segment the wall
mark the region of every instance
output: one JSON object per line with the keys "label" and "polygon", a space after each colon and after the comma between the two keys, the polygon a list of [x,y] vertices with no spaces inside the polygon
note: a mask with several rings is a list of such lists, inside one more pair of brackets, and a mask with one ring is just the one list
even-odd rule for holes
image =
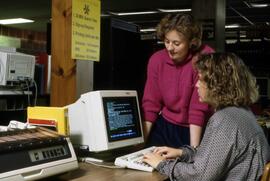
{"label": "wall", "polygon": [[[47,37],[46,32],[36,32],[28,30],[18,29],[0,25],[0,35],[4,36],[17,38],[20,39],[21,43],[21,47],[17,49],[19,50],[18,51],[30,54],[34,54],[32,55],[42,52],[46,52],[46,48],[47,44],[46,45],[47,39]],[[4,46],[2,45],[0,44],[0,46]]]}

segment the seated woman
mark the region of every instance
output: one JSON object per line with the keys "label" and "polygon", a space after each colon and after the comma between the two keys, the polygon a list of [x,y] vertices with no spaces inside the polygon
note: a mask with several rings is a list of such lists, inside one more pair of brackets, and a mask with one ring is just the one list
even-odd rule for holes
{"label": "seated woman", "polygon": [[212,53],[214,54],[204,55],[194,64],[199,74],[199,79],[197,84],[200,101],[207,103],[215,109],[215,112],[208,122],[203,138],[199,147],[195,148],[189,146],[185,146],[178,149],[166,147],[157,147],[155,151],[144,156],[144,161],[154,167],[161,173],[169,176],[170,180],[250,180],[254,181],[259,179],[263,172],[264,165],[270,160],[270,149],[264,134],[261,128],[257,123],[255,117],[248,107],[258,99],[258,91],[255,79],[241,59],[234,54],[228,53]]}

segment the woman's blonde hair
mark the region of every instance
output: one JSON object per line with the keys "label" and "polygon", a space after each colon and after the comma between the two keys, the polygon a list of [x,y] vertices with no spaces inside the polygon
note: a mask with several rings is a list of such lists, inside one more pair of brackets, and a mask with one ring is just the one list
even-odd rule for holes
{"label": "woman's blonde hair", "polygon": [[207,89],[207,99],[215,108],[220,109],[228,106],[247,107],[258,100],[258,89],[255,78],[244,63],[239,57],[232,53],[212,53],[214,54],[203,55],[202,54],[198,61],[194,64],[200,75],[200,80],[206,83]]}
{"label": "woman's blonde hair", "polygon": [[178,32],[183,34],[188,40],[193,42],[192,45],[191,50],[196,51],[200,48],[201,44],[202,34],[202,29],[200,24],[196,21],[195,20],[192,15],[186,14],[177,14],[175,15],[169,14],[163,18],[157,26],[157,36],[160,40],[164,40],[167,33],[173,30],[175,30]]}

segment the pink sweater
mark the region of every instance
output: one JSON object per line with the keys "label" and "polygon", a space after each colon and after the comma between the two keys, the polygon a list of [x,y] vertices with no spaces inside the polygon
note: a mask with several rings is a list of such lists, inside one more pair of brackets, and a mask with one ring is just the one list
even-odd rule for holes
{"label": "pink sweater", "polygon": [[[165,48],[153,54],[150,59],[148,65],[147,73],[147,77],[142,104],[144,119],[151,122],[155,122],[160,112],[166,120],[174,124],[185,126],[189,126],[189,124],[194,124],[200,126],[204,126],[207,119],[211,110],[208,105],[203,103],[199,102],[199,99],[197,89],[195,85],[198,79],[198,74],[194,69],[191,61],[193,56],[192,54],[189,54],[186,60],[183,64],[176,66],[170,58]],[[207,46],[204,46],[201,52],[204,53],[209,53],[213,52],[213,49]]]}

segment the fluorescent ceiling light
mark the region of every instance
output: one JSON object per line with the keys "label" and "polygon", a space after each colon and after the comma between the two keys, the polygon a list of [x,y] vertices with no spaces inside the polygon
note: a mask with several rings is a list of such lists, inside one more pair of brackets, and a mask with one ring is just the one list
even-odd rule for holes
{"label": "fluorescent ceiling light", "polygon": [[241,37],[239,38],[244,38],[248,37],[244,34],[239,36]]}
{"label": "fluorescent ceiling light", "polygon": [[189,12],[192,10],[190,9],[158,9],[159,11],[168,13],[169,12]]}
{"label": "fluorescent ceiling light", "polygon": [[238,24],[233,24],[229,25],[226,25],[225,28],[239,28],[241,26]]}
{"label": "fluorescent ceiling light", "polygon": [[248,39],[240,39],[240,42],[250,42],[252,40]]}
{"label": "fluorescent ceiling light", "polygon": [[9,24],[14,24],[27,23],[31,23],[35,21],[27,19],[19,18],[15,18],[13,19],[6,19],[0,20],[0,24],[6,25]]}
{"label": "fluorescent ceiling light", "polygon": [[268,3],[257,3],[255,2],[251,3],[253,2],[243,1],[249,8],[264,8],[270,6],[270,4]]}
{"label": "fluorescent ceiling light", "polygon": [[110,14],[121,16],[133,15],[148,14],[154,14],[159,12],[155,11],[143,11],[141,12],[110,12]]}
{"label": "fluorescent ceiling light", "polygon": [[270,6],[268,5],[270,4],[264,3],[265,4],[259,3],[249,3],[251,7],[256,8],[262,8]]}
{"label": "fluorescent ceiling light", "polygon": [[146,29],[141,29],[140,32],[153,32],[157,30],[154,28],[148,28]]}
{"label": "fluorescent ceiling light", "polygon": [[237,42],[239,40],[235,39],[231,39],[233,40],[226,40],[226,43],[229,44],[233,44]]}
{"label": "fluorescent ceiling light", "polygon": [[103,14],[102,12],[101,17],[107,17],[111,15],[105,14]]}

